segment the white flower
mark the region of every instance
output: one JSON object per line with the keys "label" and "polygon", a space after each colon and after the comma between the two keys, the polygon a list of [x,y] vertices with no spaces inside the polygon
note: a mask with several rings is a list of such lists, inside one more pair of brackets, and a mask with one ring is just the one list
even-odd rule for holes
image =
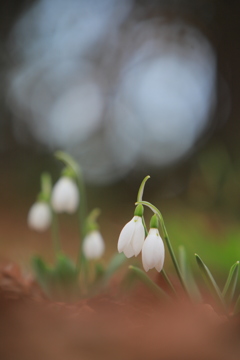
{"label": "white flower", "polygon": [[159,273],[162,270],[164,262],[165,255],[165,251],[163,241],[160,236],[159,232],[157,228],[151,228],[147,237],[145,241],[144,242],[142,250],[142,260],[144,269],[146,272],[150,269],[154,268],[154,266]]}
{"label": "white flower", "polygon": [[84,238],[83,245],[83,252],[86,258],[89,259],[93,259],[100,258],[103,254],[105,249],[105,245],[102,237],[99,231],[95,230],[93,231],[92,231]]}
{"label": "white flower", "polygon": [[75,181],[68,177],[61,177],[58,181],[53,188],[52,192],[51,203],[54,210],[58,213],[65,212],[69,213],[73,213],[77,210],[79,202],[79,191]]}
{"label": "white flower", "polygon": [[29,227],[35,230],[40,231],[44,231],[50,226],[52,219],[51,209],[50,208],[48,204],[44,202],[35,202],[31,207],[29,211],[27,220],[28,224]]}
{"label": "white flower", "polygon": [[122,230],[119,237],[118,244],[118,250],[121,254],[122,251],[128,259],[134,255],[136,256],[141,252],[142,248],[144,242],[145,234],[144,228],[141,217],[135,215],[130,222],[127,223]]}

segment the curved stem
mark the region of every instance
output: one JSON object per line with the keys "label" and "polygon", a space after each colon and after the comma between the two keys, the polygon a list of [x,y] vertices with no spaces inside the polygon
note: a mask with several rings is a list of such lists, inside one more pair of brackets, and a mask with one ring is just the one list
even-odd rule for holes
{"label": "curved stem", "polygon": [[175,296],[177,296],[177,293],[171,282],[164,269],[164,267],[161,272],[164,278],[164,279],[168,285]]}
{"label": "curved stem", "polygon": [[52,238],[54,253],[56,258],[57,258],[57,254],[61,251],[60,237],[59,230],[57,214],[53,211],[52,212],[52,222],[51,226]]}
{"label": "curved stem", "polygon": [[164,222],[162,215],[158,209],[155,206],[148,202],[144,201],[141,201],[136,203],[137,204],[141,204],[147,206],[156,214],[157,214],[160,222],[164,237],[166,243],[172,260],[174,266],[184,291],[188,297],[190,297],[188,292],[187,287],[184,280],[182,275],[175,255],[169,238]]}
{"label": "curved stem", "polygon": [[145,185],[147,181],[150,177],[149,175],[145,177],[142,182],[139,188],[138,194],[137,196],[137,200],[138,202],[142,201],[142,198],[144,190]]}
{"label": "curved stem", "polygon": [[79,221],[79,225],[80,241],[78,255],[77,259],[76,266],[77,271],[80,271],[82,266],[85,261],[85,257],[82,250],[83,241],[85,236],[86,218],[87,211],[86,196],[85,186],[81,172],[79,170],[77,178],[77,182],[79,190],[81,197],[78,211]]}
{"label": "curved stem", "polygon": [[77,271],[80,271],[83,263],[85,263],[85,259],[84,255],[82,251],[82,243],[85,236],[86,217],[87,211],[87,207],[85,187],[83,179],[82,172],[80,167],[71,156],[66,153],[62,151],[58,151],[55,153],[55,157],[63,162],[70,168],[71,168],[74,173],[76,177],[77,184],[79,189],[80,196],[80,200],[78,212],[79,220],[79,227],[80,241],[78,255],[77,259],[76,266]]}

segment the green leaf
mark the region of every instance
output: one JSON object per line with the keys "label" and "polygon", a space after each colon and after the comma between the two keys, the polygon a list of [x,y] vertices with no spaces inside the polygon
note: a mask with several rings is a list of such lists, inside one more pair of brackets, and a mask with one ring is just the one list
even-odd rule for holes
{"label": "green leaf", "polygon": [[98,263],[95,266],[95,282],[97,282],[102,279],[105,273],[105,270],[102,264]]}
{"label": "green leaf", "polygon": [[33,258],[32,263],[33,268],[36,275],[37,280],[42,288],[48,296],[55,299],[60,301],[67,300],[71,300],[75,298],[79,290],[78,285],[78,273],[72,261],[64,255],[58,254],[57,258],[57,262],[55,266],[49,266],[39,257]]}
{"label": "green leaf", "polygon": [[104,279],[107,280],[125,263],[127,259],[123,253],[116,253],[111,260],[110,263],[109,263],[104,276]]}
{"label": "green leaf", "polygon": [[179,246],[179,266],[186,285],[189,293],[190,293],[192,298],[199,302],[200,300],[201,302],[201,295],[198,288],[193,276],[192,272],[187,260],[186,251],[184,247],[185,246]]}
{"label": "green leaf", "polygon": [[143,180],[139,188],[138,194],[137,196],[137,200],[138,202],[143,200],[142,199],[142,198],[144,190],[145,185],[147,181],[150,177],[151,176],[146,176]]}
{"label": "green leaf", "polygon": [[129,270],[135,274],[136,278],[146,285],[156,296],[160,298],[164,298],[166,300],[171,300],[171,299],[167,293],[166,293],[147,276],[145,272],[137,267],[131,265],[130,267],[129,265]]}
{"label": "green leaf", "polygon": [[36,276],[36,278],[39,284],[45,292],[49,295],[50,288],[49,287],[49,282],[50,278],[52,275],[52,271],[44,261],[41,257],[40,257],[37,256],[32,259],[32,266]]}
{"label": "green leaf", "polygon": [[78,276],[75,266],[71,259],[62,254],[59,254],[57,257],[57,262],[56,266],[54,270],[54,273],[56,277],[61,282],[67,285],[72,283],[76,281],[76,277]]}
{"label": "green leaf", "polygon": [[200,257],[196,254],[195,255],[196,259],[201,273],[206,284],[209,289],[209,290],[218,303],[222,306],[225,311],[226,311],[224,299],[223,298],[219,288],[215,280],[207,266],[204,263]]}
{"label": "green leaf", "polygon": [[223,296],[227,304],[230,305],[234,295],[236,288],[238,278],[239,270],[239,262],[238,260],[235,264],[234,263],[230,269],[228,277],[222,293]]}

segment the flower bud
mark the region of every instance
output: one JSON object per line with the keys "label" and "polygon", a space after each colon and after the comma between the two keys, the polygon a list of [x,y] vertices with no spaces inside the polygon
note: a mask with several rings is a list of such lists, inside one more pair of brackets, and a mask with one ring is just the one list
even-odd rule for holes
{"label": "flower bud", "polygon": [[32,206],[29,211],[27,221],[29,227],[37,231],[44,231],[48,229],[51,223],[52,219],[51,209],[50,209],[49,205],[45,202],[37,202],[32,205]]}
{"label": "flower bud", "polygon": [[68,177],[62,176],[57,182],[54,186],[52,192],[51,203],[53,208],[55,212],[60,213],[65,212],[69,213],[73,213],[77,210],[79,203],[79,190],[75,182],[75,181]]}
{"label": "flower bud", "polygon": [[87,234],[83,241],[83,252],[86,258],[89,259],[95,259],[100,258],[103,254],[105,249],[105,245],[102,237],[99,231],[95,230]]}

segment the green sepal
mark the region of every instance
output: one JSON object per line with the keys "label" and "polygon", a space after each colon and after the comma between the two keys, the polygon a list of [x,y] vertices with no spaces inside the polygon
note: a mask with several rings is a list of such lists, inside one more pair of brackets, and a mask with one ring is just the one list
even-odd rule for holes
{"label": "green sepal", "polygon": [[44,194],[42,192],[38,194],[37,197],[37,202],[42,202],[48,204],[49,204],[49,197]]}
{"label": "green sepal", "polygon": [[137,205],[134,212],[134,216],[137,216],[142,217],[144,212],[144,207],[140,204],[138,205]]}
{"label": "green sepal", "polygon": [[226,308],[224,300],[220,290],[213,276],[208,268],[204,263],[200,257],[196,254],[195,255],[196,259],[201,273],[206,284],[210,292],[215,299],[222,308],[226,311]]}
{"label": "green sepal", "polygon": [[151,218],[150,223],[150,229],[153,228],[154,228],[158,229],[159,225],[158,217],[155,213]]}
{"label": "green sepal", "polygon": [[74,180],[76,179],[76,174],[73,168],[69,166],[67,166],[62,170],[61,175],[63,177],[67,177]]}
{"label": "green sepal", "polygon": [[228,277],[226,283],[222,292],[222,294],[224,298],[227,305],[230,305],[235,293],[237,283],[239,271],[239,262],[238,260],[235,264],[234,263],[230,269]]}

